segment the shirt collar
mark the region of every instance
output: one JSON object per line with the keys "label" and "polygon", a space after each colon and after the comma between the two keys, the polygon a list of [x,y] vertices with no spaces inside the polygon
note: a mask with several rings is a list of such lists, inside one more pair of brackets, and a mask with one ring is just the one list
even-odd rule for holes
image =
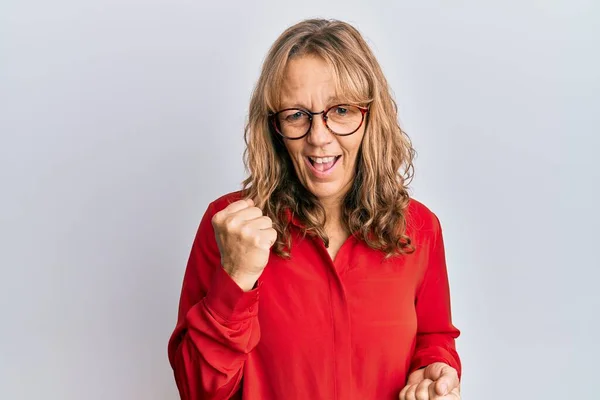
{"label": "shirt collar", "polygon": [[300,219],[297,214],[293,212],[294,211],[290,208],[286,208],[284,212],[284,217],[286,222],[296,226],[296,227],[301,228],[305,228],[305,226]]}

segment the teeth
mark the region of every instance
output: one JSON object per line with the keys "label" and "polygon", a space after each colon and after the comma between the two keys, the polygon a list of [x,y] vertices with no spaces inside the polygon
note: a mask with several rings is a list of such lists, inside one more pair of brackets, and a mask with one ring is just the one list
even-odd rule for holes
{"label": "teeth", "polygon": [[309,157],[312,161],[318,164],[333,162],[335,159],[335,157]]}

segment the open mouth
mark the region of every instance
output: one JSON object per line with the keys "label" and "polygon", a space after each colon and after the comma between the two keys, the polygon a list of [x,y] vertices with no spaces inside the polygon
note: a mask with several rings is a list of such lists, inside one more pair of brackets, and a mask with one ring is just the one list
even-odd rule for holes
{"label": "open mouth", "polygon": [[324,157],[307,157],[309,164],[318,172],[326,172],[332,169],[341,157],[341,155],[336,156]]}

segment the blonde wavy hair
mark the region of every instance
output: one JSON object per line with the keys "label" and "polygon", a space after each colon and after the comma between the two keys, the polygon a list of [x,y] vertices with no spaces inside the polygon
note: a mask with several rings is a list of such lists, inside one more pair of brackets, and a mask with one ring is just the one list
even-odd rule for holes
{"label": "blonde wavy hair", "polygon": [[293,213],[304,225],[304,234],[320,237],[328,247],[329,241],[324,229],[326,218],[325,211],[318,199],[300,183],[281,137],[275,133],[270,123],[268,113],[280,109],[280,95],[286,67],[290,59],[305,55],[318,56],[332,66],[336,82],[336,91],[342,101],[369,106],[364,136],[357,158],[354,182],[343,201],[343,223],[348,231],[362,239],[372,248],[384,251],[387,257],[414,251],[410,239],[406,234],[406,211],[409,201],[408,184],[412,178],[414,151],[410,139],[399,126],[396,105],[381,67],[359,31],[349,24],[338,20],[308,19],[291,26],[281,34],[271,47],[264,61],[261,74],[252,94],[244,136],[246,145],[244,160],[248,176],[243,182],[243,195],[253,199],[262,212],[271,218],[278,237],[273,249],[276,254],[286,258],[291,254],[291,238],[289,228],[289,212]]}

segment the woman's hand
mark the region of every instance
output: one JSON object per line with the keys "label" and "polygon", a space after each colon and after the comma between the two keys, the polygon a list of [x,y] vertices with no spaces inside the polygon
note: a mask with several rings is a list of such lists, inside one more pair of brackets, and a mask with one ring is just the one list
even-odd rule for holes
{"label": "woman's hand", "polygon": [[407,384],[400,393],[399,400],[460,400],[460,384],[457,372],[455,369],[444,363],[438,362],[421,369],[415,371],[409,376]]}
{"label": "woman's hand", "polygon": [[272,227],[272,220],[263,214],[259,208],[255,207],[251,199],[235,201],[213,216],[212,221],[216,240],[221,256],[221,263],[224,269],[241,288],[246,291],[250,291],[262,273],[268,261],[271,247],[276,241],[277,233]]}

